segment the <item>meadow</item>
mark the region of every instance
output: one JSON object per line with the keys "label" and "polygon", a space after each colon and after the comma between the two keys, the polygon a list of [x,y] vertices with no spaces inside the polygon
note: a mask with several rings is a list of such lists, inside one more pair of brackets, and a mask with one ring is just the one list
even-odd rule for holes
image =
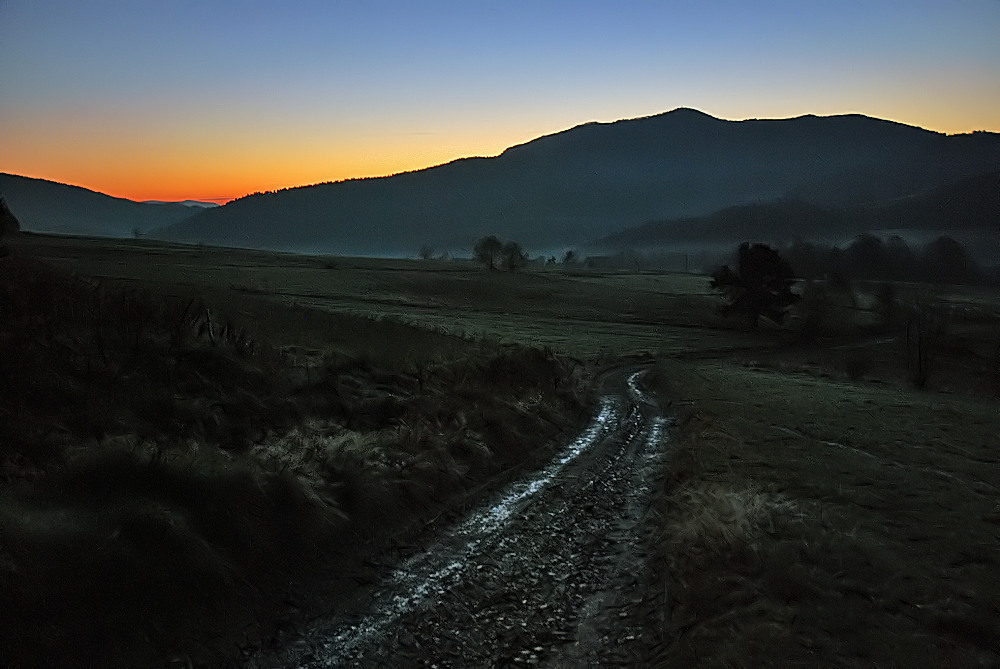
{"label": "meadow", "polygon": [[[814,289],[786,325],[748,329],[715,313],[720,301],[705,276],[539,266],[512,273],[486,271],[468,262],[321,257],[128,241],[19,236],[1,265],[7,326],[2,337],[8,430],[3,446],[0,557],[4,598],[19,603],[0,627],[24,666],[72,662],[82,639],[109,666],[174,657],[220,664],[266,635],[291,602],[308,609],[304,573],[338,573],[337,584],[364,575],[357,558],[391,535],[539,459],[586,416],[592,373],[626,361],[648,363],[651,384],[674,408],[678,420],[651,539],[656,596],[634,611],[662,640],[647,659],[674,666],[965,666],[1000,662],[1000,590],[992,576],[1000,565],[1000,467],[1000,293],[980,288],[899,283],[888,303],[876,285]],[[933,342],[926,384],[916,389],[905,337],[907,314],[920,304],[942,315],[943,326]],[[92,583],[111,575],[112,592],[95,594]],[[155,612],[135,625],[135,610]]]}

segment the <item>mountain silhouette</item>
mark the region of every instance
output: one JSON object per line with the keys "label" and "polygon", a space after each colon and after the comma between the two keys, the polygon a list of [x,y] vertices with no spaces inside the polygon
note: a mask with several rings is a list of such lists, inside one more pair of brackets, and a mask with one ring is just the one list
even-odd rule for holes
{"label": "mountain silhouette", "polygon": [[46,180],[0,173],[0,194],[5,198],[10,209],[20,222],[22,230],[33,232],[114,237],[130,237],[136,232],[144,233],[152,229],[165,227],[190,217],[200,210],[181,204],[142,203],[110,196],[87,189]]}
{"label": "mountain silhouette", "polygon": [[790,197],[821,208],[883,202],[924,192],[944,184],[995,170],[1000,166],[1000,135],[993,133],[949,136],[915,127],[859,115],[765,120],[727,121],[684,108],[654,116],[610,123],[589,123],[509,148],[497,157],[462,159],[431,168],[386,177],[343,181],[250,195],[154,232],[155,236],[176,241],[301,251],[371,254],[413,253],[420,245],[467,250],[479,236],[491,234],[520,241],[527,249],[538,250],[585,242],[652,220],[703,215],[735,205]]}

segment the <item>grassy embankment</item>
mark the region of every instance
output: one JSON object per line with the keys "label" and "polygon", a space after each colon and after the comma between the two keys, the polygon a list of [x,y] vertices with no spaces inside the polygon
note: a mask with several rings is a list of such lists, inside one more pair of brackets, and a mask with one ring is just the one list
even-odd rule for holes
{"label": "grassy embankment", "polygon": [[908,378],[904,341],[885,338],[862,337],[845,347],[842,336],[854,328],[850,309],[831,314],[841,337],[835,341],[705,361],[663,360],[655,370],[655,382],[674,402],[680,427],[661,506],[666,521],[660,535],[659,584],[670,602],[657,661],[664,666],[759,667],[763,666],[886,667],[998,666],[1000,657],[1000,451],[1000,371],[996,351],[1000,334],[998,298],[969,289],[930,290],[909,286],[929,300],[963,305],[936,349],[927,389],[915,391]]}
{"label": "grassy embankment", "polygon": [[353,558],[408,524],[425,519],[462,492],[540,457],[584,416],[585,369],[539,348],[509,346],[431,331],[395,321],[291,307],[223,286],[195,286],[143,279],[141,290],[112,280],[76,277],[30,258],[31,241],[0,262],[0,500],[0,647],[9,666],[144,666],[174,657],[217,665],[236,652],[236,642],[262,634],[291,597],[311,589],[311,574],[324,574],[325,589],[335,590],[360,572]]}

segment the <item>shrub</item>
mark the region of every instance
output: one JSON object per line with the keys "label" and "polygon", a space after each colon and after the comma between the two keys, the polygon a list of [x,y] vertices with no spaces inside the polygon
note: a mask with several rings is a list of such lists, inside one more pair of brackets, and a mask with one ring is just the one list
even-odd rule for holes
{"label": "shrub", "polygon": [[727,301],[719,310],[724,315],[738,315],[747,317],[751,328],[756,328],[761,315],[779,324],[783,321],[788,308],[801,298],[790,291],[795,277],[790,266],[778,253],[766,245],[744,243],[739,247],[737,272],[733,272],[727,265],[714,272],[711,287],[723,293]]}

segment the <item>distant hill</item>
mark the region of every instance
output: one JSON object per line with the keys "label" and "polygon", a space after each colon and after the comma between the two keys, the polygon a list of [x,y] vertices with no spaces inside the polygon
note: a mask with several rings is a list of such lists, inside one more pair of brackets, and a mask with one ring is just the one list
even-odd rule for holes
{"label": "distant hill", "polygon": [[531,251],[581,244],[648,221],[707,215],[726,207],[787,198],[821,209],[880,203],[925,193],[942,185],[1000,169],[1000,134],[981,132],[953,137],[893,122],[857,115],[769,120],[724,121],[691,109],[679,109],[655,116],[609,123],[590,123],[510,148],[497,157],[463,159],[433,168],[387,177],[322,184],[244,197],[153,233],[157,237],[178,241],[302,251],[375,254],[412,253],[422,244],[450,250],[469,249],[476,238],[487,233],[517,240]]}
{"label": "distant hill", "polygon": [[943,185],[926,193],[874,203],[836,207],[816,205],[800,199],[787,199],[728,207],[706,216],[690,217],[653,221],[612,234],[593,242],[593,246],[607,250],[656,248],[702,242],[719,242],[736,243],[743,240],[792,241],[799,239],[848,239],[861,233],[883,231],[902,232],[961,231],[1000,235],[1000,170]]}
{"label": "distant hill", "polygon": [[193,200],[173,201],[147,200],[141,202],[144,204],[177,204],[186,206],[190,208],[199,208],[204,209],[219,206],[217,203]]}
{"label": "distant hill", "polygon": [[0,196],[4,197],[10,209],[20,222],[22,230],[33,232],[88,235],[114,237],[131,237],[136,230],[141,233],[171,225],[190,217],[200,210],[181,204],[165,204],[143,203],[113,197],[83,188],[40,179],[0,173]]}

